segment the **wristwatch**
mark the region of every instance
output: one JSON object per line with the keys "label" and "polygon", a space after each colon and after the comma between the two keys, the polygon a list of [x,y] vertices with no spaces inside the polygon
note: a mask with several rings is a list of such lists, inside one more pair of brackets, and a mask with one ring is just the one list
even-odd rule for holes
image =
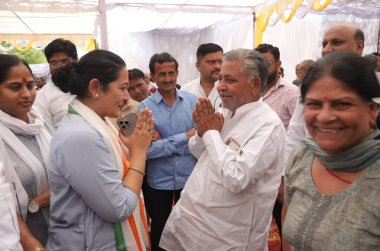
{"label": "wristwatch", "polygon": [[27,208],[30,213],[35,213],[39,211],[39,207],[40,207],[38,203],[34,200],[30,198],[29,199]]}

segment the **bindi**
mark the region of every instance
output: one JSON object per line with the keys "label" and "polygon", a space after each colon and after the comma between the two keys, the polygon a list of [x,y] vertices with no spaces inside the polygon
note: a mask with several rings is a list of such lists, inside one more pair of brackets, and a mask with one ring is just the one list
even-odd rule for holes
{"label": "bindi", "polygon": [[28,83],[28,80],[26,78],[22,78],[22,83],[26,83],[24,84]]}

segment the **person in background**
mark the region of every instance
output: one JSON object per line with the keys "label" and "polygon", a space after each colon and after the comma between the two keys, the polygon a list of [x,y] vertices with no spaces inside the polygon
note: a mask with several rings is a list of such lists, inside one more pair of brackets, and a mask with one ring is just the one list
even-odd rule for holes
{"label": "person in background", "polygon": [[179,202],[175,206],[169,218],[161,239],[160,246],[169,251],[196,250],[202,251],[217,250],[239,250],[264,251],[268,250],[268,233],[272,216],[273,208],[284,167],[283,155],[285,143],[286,132],[280,119],[274,111],[262,100],[261,95],[265,87],[268,71],[268,63],[265,57],[255,50],[237,49],[224,54],[220,77],[220,81],[217,88],[222,101],[221,113],[215,112],[209,99],[200,97],[193,114],[196,125],[197,133],[189,142],[190,151],[197,157],[198,161],[183,190]]}
{"label": "person in background", "polygon": [[40,90],[46,83],[46,80],[42,77],[37,77],[35,74],[34,77],[36,85],[36,90]]}
{"label": "person in background", "polygon": [[[305,75],[310,66],[315,63],[315,61],[311,59],[307,59],[302,61],[296,66],[296,73],[297,79],[295,79],[299,81],[297,83],[298,85],[296,86],[300,86]],[[294,80],[293,83],[294,85]]]}
{"label": "person in background", "polygon": [[160,238],[167,219],[172,209],[174,203],[178,201],[181,192],[196,163],[195,157],[189,152],[188,143],[189,139],[195,134],[195,125],[192,118],[192,113],[198,98],[193,94],[187,92],[183,92],[176,88],[178,73],[178,62],[168,53],[164,52],[162,53],[153,55],[150,60],[149,66],[152,78],[158,86],[158,91],[140,103],[138,109],[148,108],[152,110],[154,121],[154,128],[160,135],[160,139],[153,142],[149,149],[147,156],[147,168],[146,187],[144,187],[144,196],[148,213],[151,218],[151,237],[152,251],[160,250],[159,245]]}
{"label": "person in background", "polygon": [[285,76],[284,72],[284,68],[282,67],[280,67],[279,74],[280,77],[284,78],[284,74]]}
{"label": "person in background", "polygon": [[293,79],[292,85],[293,84],[299,87],[301,85],[301,81],[298,77],[297,73],[299,70],[300,65],[298,63],[295,68],[295,72],[297,77],[294,81]]}
{"label": "person in background", "polygon": [[151,143],[151,131],[153,124],[151,112],[146,109],[140,112],[134,129],[131,135],[127,138],[122,135],[117,136],[117,132],[106,117],[119,117],[125,101],[128,97],[128,73],[125,62],[118,56],[111,52],[103,50],[95,50],[84,55],[77,63],[73,62],[53,74],[53,81],[64,92],[69,92],[76,96],[69,108],[69,113],[63,120],[52,139],[48,170],[52,190],[51,201],[51,213],[49,233],[47,247],[48,251],[61,250],[123,250],[140,251],[149,250],[148,231],[143,201],[141,195],[141,186],[145,172],[146,153]]}
{"label": "person in background", "polygon": [[150,93],[154,93],[157,89],[157,85],[153,82],[151,80],[150,73],[144,73],[144,78],[145,82],[148,87],[148,89]]}
{"label": "person in background", "polygon": [[128,91],[130,97],[134,100],[138,102],[142,102],[145,99],[151,94],[147,85],[144,79],[145,78],[144,73],[140,70],[136,68],[128,70],[129,74],[129,78]]}
{"label": "person in background", "polygon": [[[323,57],[324,56],[334,51],[347,51],[356,53],[361,56],[364,48],[364,34],[361,30],[354,26],[350,24],[337,24],[332,26],[325,32],[322,43],[322,49],[321,53]],[[287,139],[285,151],[286,160],[289,158],[295,147],[297,143],[307,135],[307,132],[303,115],[303,105],[300,103],[298,98],[297,98],[295,110],[289,123],[289,127],[287,133]]]}
{"label": "person in background", "polygon": [[5,180],[8,182],[14,182],[18,199],[18,210],[20,215],[19,219],[26,223],[25,228],[27,232],[32,234],[32,238],[39,241],[25,242],[21,235],[21,243],[24,249],[29,250],[33,247],[43,247],[46,243],[48,232],[50,193],[48,178],[46,171],[51,137],[51,132],[40,115],[32,106],[36,96],[36,88],[34,78],[31,70],[26,62],[13,55],[6,55],[0,54],[0,141],[3,146],[0,152],[0,159],[6,162],[6,167]]}
{"label": "person in background", "polygon": [[59,38],[54,40],[45,47],[44,52],[50,68],[50,75],[47,80],[45,86],[38,91],[34,106],[42,115],[44,119],[48,120],[50,124],[56,128],[58,127],[60,122],[67,113],[68,109],[68,105],[73,98],[70,94],[64,93],[52,82],[51,75],[56,71],[64,67],[68,63],[77,61],[78,59],[77,51],[75,45],[70,41]]}
{"label": "person in background", "polygon": [[350,52],[333,52],[319,60],[309,70],[304,79],[301,89],[301,101],[304,105],[304,119],[310,136],[301,141],[288,163],[285,174],[285,203],[283,209],[283,221],[284,250],[378,250],[380,246],[380,179],[380,133],[374,124],[378,105],[371,100],[380,96],[380,87],[374,72],[374,68],[368,60]]}
{"label": "person in background", "polygon": [[278,48],[272,45],[268,44],[260,44],[255,50],[263,54],[267,59],[269,63],[269,72],[268,81],[266,86],[263,92],[263,98],[264,102],[268,103],[271,108],[276,112],[281,119],[284,125],[285,129],[287,129],[289,122],[294,110],[295,106],[296,100],[299,94],[299,89],[293,85],[288,83],[277,74],[281,66],[280,53]]}
{"label": "person in background", "polygon": [[377,66],[376,71],[379,72],[380,72],[380,53],[378,52],[373,52],[372,55],[376,56],[377,62]]}
{"label": "person in background", "polygon": [[200,77],[184,85],[181,90],[189,92],[194,94],[199,97],[208,97],[211,101],[214,107],[219,108],[221,103],[217,90],[217,86],[219,78],[219,72],[220,74],[223,53],[223,49],[219,45],[212,43],[208,43],[206,44],[201,44],[198,48],[196,53],[197,61],[195,65],[200,74]]}

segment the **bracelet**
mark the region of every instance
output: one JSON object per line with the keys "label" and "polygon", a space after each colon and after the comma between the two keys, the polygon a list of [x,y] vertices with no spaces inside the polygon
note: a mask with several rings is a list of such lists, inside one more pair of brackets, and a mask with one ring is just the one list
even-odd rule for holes
{"label": "bracelet", "polygon": [[132,170],[137,172],[143,175],[144,176],[145,176],[145,172],[133,167],[129,167],[129,170]]}
{"label": "bracelet", "polygon": [[45,251],[45,248],[43,247],[37,247],[32,251]]}

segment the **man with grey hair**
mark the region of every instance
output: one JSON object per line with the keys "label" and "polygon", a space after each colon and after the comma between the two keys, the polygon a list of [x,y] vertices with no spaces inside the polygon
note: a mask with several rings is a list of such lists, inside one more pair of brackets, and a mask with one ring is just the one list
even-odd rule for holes
{"label": "man with grey hair", "polygon": [[307,59],[302,61],[296,66],[296,71],[297,79],[301,81],[302,84],[302,82],[306,74],[306,73],[310,67],[312,65],[316,62],[315,61],[311,59]]}
{"label": "man with grey hair", "polygon": [[261,98],[261,94],[264,89],[268,74],[268,63],[264,56],[254,50],[238,49],[229,52],[224,55],[221,68],[220,79],[217,89],[222,101],[221,113],[215,112],[209,99],[200,97],[193,113],[193,118],[196,124],[197,132],[189,141],[190,152],[197,157],[198,161],[183,190],[179,201],[174,208],[166,224],[159,246],[169,251],[194,250],[240,250],[263,251],[268,250],[268,233],[272,215],[272,210],[280,183],[284,162],[285,129],[279,117]]}

